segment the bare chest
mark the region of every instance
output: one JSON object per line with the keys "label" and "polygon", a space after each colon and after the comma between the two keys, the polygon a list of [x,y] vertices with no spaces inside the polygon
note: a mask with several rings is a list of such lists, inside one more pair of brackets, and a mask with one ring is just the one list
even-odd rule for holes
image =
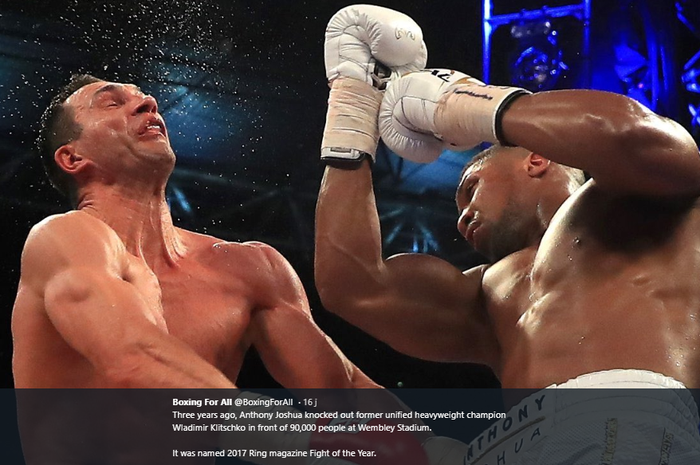
{"label": "bare chest", "polygon": [[250,344],[247,334],[253,305],[244,284],[234,276],[223,277],[209,270],[194,267],[189,270],[184,269],[175,274],[158,277],[161,286],[163,314],[170,334],[178,338],[197,352],[200,356],[225,373],[236,376],[244,355]]}
{"label": "bare chest", "polygon": [[233,378],[237,375],[244,355],[250,344],[247,334],[253,304],[246,283],[234,273],[223,274],[212,267],[195,262],[184,262],[176,269],[156,274],[141,262],[132,260],[124,277],[135,286],[148,305],[149,313],[148,318],[164,330],[189,346],[202,358]]}
{"label": "bare chest", "polygon": [[589,185],[566,201],[555,216],[543,238],[533,262],[532,278],[543,287],[556,286],[559,282],[576,279],[585,284],[600,287],[607,283],[616,285],[623,281],[664,283],[669,276],[673,276],[673,280],[695,286],[700,266],[696,251],[700,249],[700,208],[695,201],[676,202],[614,196],[608,195]]}
{"label": "bare chest", "polygon": [[700,294],[697,284],[700,273],[700,217],[694,207],[656,210],[644,202],[629,200],[607,200],[593,193],[567,201],[553,220],[539,247],[521,251],[492,266],[485,276],[484,285],[487,303],[502,352],[500,374],[503,385],[542,386],[568,379],[590,371],[613,368],[642,368],[670,374],[694,386],[694,380],[686,373],[697,372],[700,367],[698,310],[700,306]]}

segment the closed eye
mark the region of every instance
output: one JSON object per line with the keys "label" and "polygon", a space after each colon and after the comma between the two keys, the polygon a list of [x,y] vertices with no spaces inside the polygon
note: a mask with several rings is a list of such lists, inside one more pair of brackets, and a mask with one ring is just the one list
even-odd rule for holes
{"label": "closed eye", "polygon": [[465,200],[470,201],[473,195],[474,185],[472,182],[465,190],[464,194]]}
{"label": "closed eye", "polygon": [[104,108],[119,108],[125,103],[123,99],[120,98],[115,96],[111,96],[103,101],[101,104]]}
{"label": "closed eye", "polygon": [[457,198],[458,210],[460,211],[463,209],[459,207],[461,206],[463,207],[471,203],[472,197],[473,197],[474,189],[476,183],[473,181],[468,184],[463,186],[458,193]]}
{"label": "closed eye", "polygon": [[105,89],[100,91],[95,97],[94,104],[100,107],[104,108],[115,107],[119,107],[125,103],[125,99],[121,93],[119,88],[111,86],[105,86]]}

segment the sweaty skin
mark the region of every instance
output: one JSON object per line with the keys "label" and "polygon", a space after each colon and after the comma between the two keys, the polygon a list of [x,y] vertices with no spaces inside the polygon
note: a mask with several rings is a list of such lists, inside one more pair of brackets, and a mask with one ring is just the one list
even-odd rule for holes
{"label": "sweaty skin", "polygon": [[[80,135],[56,150],[55,159],[60,168],[73,177],[79,189],[77,210],[49,217],[32,228],[23,251],[20,283],[11,321],[14,341],[13,372],[18,394],[18,418],[27,464],[62,463],[168,463],[173,450],[210,450],[219,447],[218,434],[173,436],[164,426],[173,422],[172,406],[163,410],[158,396],[148,403],[137,390],[132,404],[130,394],[119,390],[114,398],[105,390],[74,393],[70,388],[234,388],[246,351],[254,346],[270,374],[286,389],[380,388],[343,355],[335,344],[314,323],[302,283],[288,262],[274,248],[258,242],[232,243],[175,227],[165,197],[165,185],[176,161],[156,101],[133,85],[100,81],[83,87],[67,98],[65,105],[81,128]],[[358,401],[352,391],[337,391],[319,400],[319,408],[331,410],[340,406],[394,411],[407,408],[384,390]],[[179,463],[212,463],[213,457],[180,458]],[[370,435],[351,439],[366,448],[375,447]],[[409,439],[420,445],[432,432],[417,432]],[[235,435],[225,439],[227,447],[244,447]],[[306,457],[288,459],[289,465],[303,465]],[[272,448],[289,439],[278,437]]]}
{"label": "sweaty skin", "polygon": [[[462,272],[443,260],[426,255],[405,254],[383,259],[379,224],[368,162],[353,171],[327,167],[317,207],[316,281],[324,306],[401,352],[429,360],[474,362],[491,366],[505,388],[542,388],[594,371],[621,368],[652,370],[675,378],[690,388],[700,388],[700,205],[700,155],[690,135],[676,123],[653,114],[635,102],[618,95],[592,91],[559,91],[520,97],[505,111],[502,121],[503,135],[515,148],[500,147],[495,155],[467,169],[457,190],[458,229],[476,249],[491,259],[492,263]],[[593,178],[579,188],[562,165],[584,169]]]}
{"label": "sweaty skin", "polygon": [[288,388],[375,386],[351,364],[313,322],[303,287],[289,263],[272,248],[260,243],[229,243],[174,227],[165,198],[165,184],[174,164],[174,156],[155,100],[132,85],[98,82],[80,88],[67,102],[82,130],[80,137],[57,150],[56,158],[61,167],[75,177],[81,187],[78,210],[48,218],[33,228],[23,252],[21,280],[13,314],[14,357],[13,366],[16,387],[233,387],[246,351],[253,344],[272,375]]}
{"label": "sweaty skin", "polygon": [[[164,264],[153,269],[142,258],[130,253],[114,230],[90,213],[90,208],[46,219],[32,231],[24,255],[22,280],[14,311],[13,326],[15,341],[14,371],[16,387],[233,387],[231,381],[237,378],[245,352],[252,345],[256,346],[272,375],[289,387],[349,387],[352,381],[352,367],[312,321],[303,288],[286,261],[272,248],[260,243],[234,244],[175,228],[181,253],[174,264]],[[317,363],[310,366],[298,364],[299,354],[312,354]],[[109,310],[123,305],[124,311]]]}
{"label": "sweaty skin", "polygon": [[[12,319],[14,345],[13,372],[18,394],[19,423],[26,463],[163,463],[163,454],[177,447],[187,450],[215,449],[218,440],[215,433],[202,445],[198,435],[178,436],[176,442],[163,426],[172,422],[171,408],[161,412],[157,402],[132,406],[126,393],[115,398],[124,403],[102,402],[102,393],[76,395],[65,389],[45,391],[26,388],[234,388],[246,350],[254,345],[271,375],[286,388],[330,388],[379,387],[349,361],[313,321],[302,284],[290,265],[275,249],[260,243],[231,243],[174,227],[165,197],[165,186],[175,160],[156,101],[131,85],[99,82],[82,87],[65,102],[83,129],[79,137],[56,150],[56,163],[77,181],[79,197],[78,210],[50,217],[33,227],[23,250],[20,282]],[[182,463],[212,463],[210,458],[181,459]]]}

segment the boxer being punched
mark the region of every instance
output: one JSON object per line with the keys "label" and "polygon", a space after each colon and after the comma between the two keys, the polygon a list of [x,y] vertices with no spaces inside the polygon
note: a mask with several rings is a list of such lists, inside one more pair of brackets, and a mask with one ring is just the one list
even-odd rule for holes
{"label": "boxer being punched", "polygon": [[[544,388],[556,385],[588,387],[643,387],[700,388],[700,254],[700,155],[692,138],[679,124],[657,115],[624,96],[595,91],[571,90],[531,94],[521,89],[487,86],[460,73],[444,70],[430,70],[406,75],[388,87],[378,118],[382,138],[397,154],[422,163],[436,158],[444,147],[471,147],[483,141],[497,144],[479,155],[466,167],[457,189],[458,229],[470,244],[492,263],[462,272],[449,263],[429,255],[403,254],[385,259],[372,187],[370,156],[344,169],[336,164],[326,168],[317,208],[316,281],[324,306],[401,352],[427,360],[472,362],[491,366],[505,388]],[[585,453],[553,438],[530,449],[483,441],[463,453],[467,462],[480,456],[480,463],[524,463],[548,456],[557,445],[571,455],[552,455],[552,463],[619,463],[602,458],[630,459],[630,463],[697,463],[700,458],[697,408],[684,390],[681,401],[666,401],[682,420],[664,410],[651,412],[654,434],[631,442],[637,427],[603,421],[585,432],[598,439],[580,442],[590,449]],[[566,425],[559,402],[548,420]],[[582,169],[592,177],[583,184]]]}
{"label": "boxer being punched", "polygon": [[[44,117],[40,152],[53,185],[73,200],[76,210],[47,218],[32,229],[23,251],[21,280],[15,304],[12,325],[14,341],[13,369],[16,388],[234,388],[245,352],[254,345],[272,376],[286,388],[330,388],[379,387],[352,364],[313,322],[301,282],[287,261],[273,248],[261,243],[232,243],[175,227],[165,197],[165,186],[176,160],[156,100],[133,85],[109,82],[85,75],[76,77],[53,101]],[[417,34],[415,23],[398,12],[370,7],[356,14],[341,16],[339,30],[352,29],[371,36],[397,20]],[[24,442],[33,445],[45,440],[36,424],[22,430]],[[114,463],[144,463],[122,450],[123,457],[112,457]],[[351,37],[363,60],[371,46]],[[52,412],[39,412],[38,423],[51,416]],[[421,57],[407,57],[402,66]],[[423,68],[424,60],[411,69]],[[393,29],[384,36],[394,38]]]}

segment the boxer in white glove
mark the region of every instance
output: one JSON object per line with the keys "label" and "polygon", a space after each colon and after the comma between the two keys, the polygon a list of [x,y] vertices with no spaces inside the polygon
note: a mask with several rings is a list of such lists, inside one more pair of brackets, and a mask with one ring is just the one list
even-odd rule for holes
{"label": "boxer in white glove", "polygon": [[[409,17],[402,13],[386,8],[369,5],[353,5],[340,10],[331,18],[326,31],[325,54],[326,73],[331,89],[326,125],[322,144],[321,159],[336,165],[349,163],[352,167],[366,158],[374,161],[379,136],[378,125],[379,108],[388,81],[395,81],[407,73],[423,69],[427,61],[427,51],[420,27]],[[425,452],[431,465],[461,465],[462,455],[454,452],[466,446],[459,442],[440,437],[432,437],[425,444]]]}
{"label": "boxer in white glove", "polygon": [[482,142],[501,142],[500,129],[500,113],[516,98],[531,92],[521,88],[491,86],[460,72],[443,69],[430,69],[408,75],[396,81],[386,93],[380,112],[380,132],[383,140],[392,151],[409,160],[421,163],[432,162],[445,148],[468,149]]}
{"label": "boxer in white glove", "polygon": [[377,116],[387,80],[394,79],[407,72],[422,69],[427,62],[427,52],[420,27],[409,17],[391,9],[369,5],[352,5],[338,11],[331,19],[326,30],[325,49],[326,74],[331,88],[326,126],[322,143],[321,158],[325,161],[360,161],[366,156],[374,158],[379,137],[377,127]]}
{"label": "boxer in white glove", "polygon": [[[696,270],[700,269],[700,158],[695,140],[680,124],[655,114],[627,96],[592,90],[564,90],[530,94],[522,89],[486,85],[461,74],[443,69],[406,74],[388,87],[380,111],[380,132],[387,145],[399,155],[417,162],[431,162],[446,147],[471,147],[485,140],[495,145],[475,155],[463,169],[456,191],[457,227],[463,237],[491,263],[462,271],[447,260],[425,254],[402,253],[386,258],[369,162],[349,171],[327,166],[317,205],[315,269],[316,285],[325,308],[406,355],[432,361],[477,363],[490,367],[505,389],[542,389],[533,395],[544,400],[535,421],[514,429],[512,412],[466,446],[436,438],[424,443],[432,464],[463,463],[518,465],[575,463],[700,464],[699,411],[688,389],[700,388],[700,323],[697,319],[699,293]],[[571,388],[597,388],[588,406],[563,398]],[[608,389],[623,387],[655,393],[633,403]],[[537,403],[526,398],[512,408],[515,414]],[[443,457],[434,460],[434,446]]]}

